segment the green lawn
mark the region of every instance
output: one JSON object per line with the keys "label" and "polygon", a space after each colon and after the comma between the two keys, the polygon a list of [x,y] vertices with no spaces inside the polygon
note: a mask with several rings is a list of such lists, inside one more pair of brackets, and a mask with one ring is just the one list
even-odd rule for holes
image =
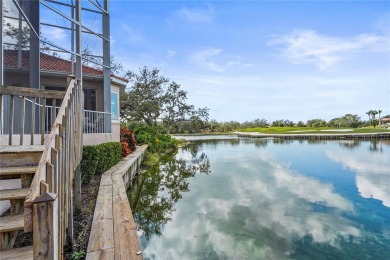
{"label": "green lawn", "polygon": [[[248,128],[235,130],[238,132],[258,132],[266,134],[302,134],[306,133],[311,134],[315,134],[322,133],[327,134],[350,133],[371,133],[386,132],[390,132],[390,129],[381,129],[369,127],[363,128],[339,128],[321,127],[317,128],[311,127],[270,127],[266,128]],[[334,129],[340,130],[345,129],[349,129],[354,131],[345,131],[341,132],[331,131],[326,130],[336,130]]]}

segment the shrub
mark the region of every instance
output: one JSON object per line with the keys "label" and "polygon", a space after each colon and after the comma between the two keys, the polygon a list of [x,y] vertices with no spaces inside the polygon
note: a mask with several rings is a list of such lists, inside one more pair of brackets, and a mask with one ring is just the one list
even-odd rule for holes
{"label": "shrub", "polygon": [[98,146],[94,146],[88,145],[83,147],[83,153],[81,163],[82,178],[84,183],[89,183],[91,179],[95,173],[99,158],[99,151],[97,147]]}
{"label": "shrub", "polygon": [[[123,151],[127,151],[127,148],[128,147],[130,150],[129,153],[128,153],[122,156],[124,157],[134,151],[135,151],[136,147],[136,140],[134,132],[130,129],[129,129],[122,127],[120,131],[120,141],[122,145],[122,149]],[[127,147],[126,147],[124,147],[125,142],[127,144]]]}
{"label": "shrub", "polygon": [[122,158],[122,148],[120,143],[118,142],[109,142],[107,143],[103,143],[97,146],[99,151],[99,158],[97,166],[96,173],[101,174],[103,173],[119,162]]}
{"label": "shrub", "polygon": [[132,151],[129,146],[127,142],[122,142],[121,140],[122,153],[122,157],[125,157],[131,153]]}

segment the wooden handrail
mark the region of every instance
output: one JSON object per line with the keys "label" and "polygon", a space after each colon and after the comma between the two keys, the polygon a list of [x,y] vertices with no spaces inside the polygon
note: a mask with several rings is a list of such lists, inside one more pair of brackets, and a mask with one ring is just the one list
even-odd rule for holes
{"label": "wooden handrail", "polygon": [[[35,223],[42,220],[32,219],[38,215],[33,212],[33,205],[37,198],[49,191],[57,194],[58,206],[58,212],[55,213],[58,233],[58,240],[52,242],[57,243],[58,253],[59,260],[62,258],[62,250],[66,237],[66,231],[68,227],[68,215],[73,212],[71,200],[73,181],[73,172],[80,163],[82,154],[82,140],[83,92],[81,86],[73,79],[71,79],[62,103],[49,135],[47,137],[43,153],[39,162],[37,170],[31,184],[29,192],[24,203],[24,230],[27,232],[36,231]],[[43,241],[34,241],[34,250],[42,245]]]}
{"label": "wooden handrail", "polygon": [[[38,133],[40,134],[40,144],[44,145],[45,134],[54,122],[56,117],[56,110],[55,105],[58,100],[63,100],[67,91],[46,90],[11,86],[0,86],[0,118],[1,132],[2,136],[8,130],[8,144],[13,146],[18,134],[19,136],[19,144],[24,145],[24,134],[30,134],[30,146],[38,142],[35,139],[34,135]],[[47,106],[47,102],[53,104],[53,107]],[[48,113],[51,113],[51,117],[47,118]],[[3,99],[3,97],[8,97],[9,99]],[[28,102],[32,103],[27,106]],[[26,129],[28,133],[24,133]]]}
{"label": "wooden handrail", "polygon": [[33,97],[41,98],[58,99],[63,99],[65,95],[66,91],[48,90],[42,89],[26,88],[22,87],[6,86],[2,86],[0,89],[0,95],[12,95],[16,96]]}

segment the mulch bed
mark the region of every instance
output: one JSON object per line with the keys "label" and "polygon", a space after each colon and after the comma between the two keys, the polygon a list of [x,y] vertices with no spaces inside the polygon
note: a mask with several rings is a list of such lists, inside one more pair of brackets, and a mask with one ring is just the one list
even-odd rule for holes
{"label": "mulch bed", "polygon": [[80,252],[82,251],[86,253],[89,239],[90,232],[92,224],[93,216],[101,179],[101,175],[94,175],[89,184],[83,184],[81,189],[82,193],[82,205],[80,214],[75,214],[74,219],[74,237],[75,241],[73,247],[68,247],[64,249],[64,254],[65,259],[71,259],[73,252]]}

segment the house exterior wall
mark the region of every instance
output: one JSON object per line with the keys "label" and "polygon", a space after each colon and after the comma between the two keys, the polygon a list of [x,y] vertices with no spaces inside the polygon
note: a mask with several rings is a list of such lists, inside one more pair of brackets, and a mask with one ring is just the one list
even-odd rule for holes
{"label": "house exterior wall", "polygon": [[[83,145],[93,145],[113,141],[119,141],[120,129],[120,125],[119,120],[114,120],[112,123],[112,129],[111,133],[91,134],[93,133],[83,134]],[[103,83],[101,78],[92,78],[87,76],[83,78],[83,89],[96,89],[96,111],[104,112],[104,96]],[[14,71],[10,70],[10,71],[5,72],[4,85],[25,87],[29,87],[29,75],[27,71]],[[46,86],[57,87],[67,87],[67,78],[65,74],[61,75],[55,74],[51,75],[47,74],[43,74],[41,77],[41,89]],[[115,83],[111,83],[111,91],[119,94],[121,87]],[[4,145],[8,144],[8,135],[6,136],[0,135],[0,144]],[[19,135],[13,135],[13,144],[19,144]],[[29,145],[30,135],[25,135],[24,142],[25,145]],[[40,135],[36,135],[36,143],[40,143]]]}

